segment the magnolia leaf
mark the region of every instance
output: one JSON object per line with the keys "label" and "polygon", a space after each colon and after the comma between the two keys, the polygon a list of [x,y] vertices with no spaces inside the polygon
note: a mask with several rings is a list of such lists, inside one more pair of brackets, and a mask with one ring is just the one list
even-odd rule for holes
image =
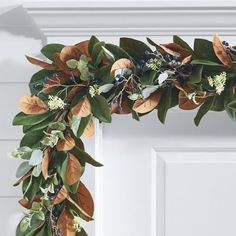
{"label": "magnolia leaf", "polygon": [[91,55],[89,51],[89,40],[85,40],[81,42],[75,45],[75,46],[79,51],[81,54],[81,55],[85,55],[88,59],[89,57],[89,61],[91,59],[90,55]]}
{"label": "magnolia leaf", "polygon": [[213,47],[216,55],[221,62],[228,67],[233,67],[232,61],[231,57],[227,54],[226,50],[220,39],[217,35],[214,35],[213,40]]}
{"label": "magnolia leaf", "polygon": [[64,201],[64,200],[68,198],[68,193],[64,185],[56,195],[54,199],[53,200],[53,205],[55,205],[59,204]]}
{"label": "magnolia leaf", "polygon": [[102,122],[110,123],[111,121],[111,113],[108,104],[107,99],[100,95],[97,95],[93,97],[89,97],[89,99],[91,104],[92,114]]}
{"label": "magnolia leaf", "polygon": [[90,122],[91,118],[91,115],[90,115],[86,117],[82,117],[79,123],[79,125],[77,131],[75,135],[76,137],[80,137],[84,132],[86,128]]}
{"label": "magnolia leaf", "polygon": [[193,69],[193,71],[189,78],[189,82],[192,84],[198,83],[201,82],[202,77],[203,67],[202,65],[196,65]]}
{"label": "magnolia leaf", "polygon": [[13,186],[17,186],[22,182],[29,178],[32,174],[32,173],[33,172],[29,171],[19,179],[13,184]]}
{"label": "magnolia leaf", "polygon": [[50,156],[51,152],[50,149],[46,149],[44,152],[42,162],[42,172],[43,176],[45,179],[45,181],[48,177],[48,169],[50,160]]}
{"label": "magnolia leaf", "polygon": [[30,204],[28,200],[27,202],[27,200],[23,198],[24,199],[21,199],[18,201],[20,205],[27,209],[31,209],[32,205],[31,202]]}
{"label": "magnolia leaf", "polygon": [[91,106],[89,101],[87,97],[85,96],[82,100],[77,103],[78,104],[74,106],[71,110],[72,114],[75,115],[82,117],[86,117],[91,114]]}
{"label": "magnolia leaf", "polygon": [[153,93],[148,99],[142,99],[136,100],[133,106],[133,110],[137,112],[138,113],[145,113],[149,112],[155,108],[158,104],[160,100],[161,96],[161,93],[159,92],[155,92],[157,93]]}
{"label": "magnolia leaf", "polygon": [[76,234],[76,230],[73,225],[73,217],[67,208],[64,208],[57,222],[57,228],[61,229],[61,233],[60,236],[75,236]]}
{"label": "magnolia leaf", "polygon": [[[52,115],[52,112],[46,112],[41,114],[29,115],[26,114],[22,112],[20,112],[15,116],[13,121],[13,125],[30,125],[32,126],[38,124],[42,122]],[[54,112],[53,115],[55,115]]]}
{"label": "magnolia leaf", "polygon": [[67,184],[72,185],[79,181],[81,174],[81,167],[80,163],[77,159],[76,157],[69,153],[68,157],[67,158],[66,176],[66,178]]}
{"label": "magnolia leaf", "polygon": [[39,98],[35,96],[24,96],[20,98],[19,103],[19,107],[22,112],[26,114],[32,115],[35,114],[39,114],[44,113],[48,111],[48,108],[46,104]]}
{"label": "magnolia leaf", "polygon": [[144,85],[151,85],[153,84],[157,74],[157,72],[153,70],[147,70],[149,71],[145,71],[140,78],[141,83]]}
{"label": "magnolia leaf", "polygon": [[115,74],[115,71],[119,69],[131,69],[131,71],[134,67],[134,66],[133,62],[126,58],[121,58],[123,59],[120,59],[114,62],[112,66],[111,71],[110,71],[112,76],[116,75]]}
{"label": "magnolia leaf", "polygon": [[26,56],[27,60],[32,64],[39,66],[47,70],[58,70],[58,66],[54,64],[50,64],[40,60],[33,58],[29,56]]}
{"label": "magnolia leaf", "polygon": [[106,93],[110,91],[114,86],[113,84],[106,84],[99,87],[99,92],[102,93]]}
{"label": "magnolia leaf", "polygon": [[[94,213],[94,202],[92,197],[90,193],[83,183],[81,182],[80,182],[78,190],[78,204],[88,215],[92,217]],[[85,219],[86,221],[86,218]]]}
{"label": "magnolia leaf", "polygon": [[120,39],[120,47],[132,57],[139,59],[144,59],[145,57],[145,52],[149,52],[151,53],[152,51],[146,44],[141,41],[135,39],[123,37],[121,38]]}
{"label": "magnolia leaf", "polygon": [[39,147],[40,146],[40,142],[44,136],[45,134],[44,135],[44,130],[36,130],[38,131],[29,132],[31,133],[26,133],[23,137],[20,143],[20,146],[27,146],[31,148]]}
{"label": "magnolia leaf", "polygon": [[69,152],[71,153],[76,157],[78,158],[81,163],[87,162],[88,163],[94,166],[99,167],[103,166],[103,165],[92,158],[88,153],[81,149],[77,147],[75,147]]}
{"label": "magnolia leaf", "polygon": [[195,96],[195,98],[194,99],[190,99],[187,97],[186,96],[184,92],[182,91],[180,91],[179,94],[179,108],[185,110],[190,110],[194,109],[198,107],[204,102],[205,98],[204,96]]}
{"label": "magnolia leaf", "polygon": [[52,61],[54,60],[54,56],[52,56],[56,53],[60,53],[61,51],[65,46],[66,45],[58,44],[48,44],[42,48],[41,51],[42,54]]}
{"label": "magnolia leaf", "polygon": [[115,57],[114,56],[108,49],[103,46],[102,47],[102,48],[106,56],[109,61],[114,62],[115,61]]}
{"label": "magnolia leaf", "polygon": [[[60,60],[65,63],[69,60],[72,59],[80,60],[79,59],[81,55],[81,52],[79,50],[76,46],[65,46],[61,51],[59,54]],[[54,55],[55,56],[56,52]]]}
{"label": "magnolia leaf", "polygon": [[28,161],[25,161],[24,163],[23,161],[17,169],[16,173],[16,177],[19,178],[22,176],[26,175],[32,168],[32,166],[30,166]]}
{"label": "magnolia leaf", "polygon": [[121,48],[116,45],[112,44],[106,44],[105,47],[107,49],[113,54],[116,60],[123,58],[130,58],[129,54]]}
{"label": "magnolia leaf", "polygon": [[194,119],[195,125],[198,126],[200,122],[203,117],[211,108],[214,102],[214,97],[210,97],[206,98],[206,99],[204,103],[203,103],[199,109],[195,118]]}
{"label": "magnolia leaf", "polygon": [[67,151],[73,149],[75,145],[75,141],[74,140],[71,136],[72,135],[69,134],[65,135],[65,139],[60,139],[57,143],[56,147],[58,151]]}
{"label": "magnolia leaf", "polygon": [[88,44],[88,50],[90,55],[92,55],[92,52],[96,43],[100,42],[99,41],[95,36],[91,36],[91,37]]}
{"label": "magnolia leaf", "polygon": [[82,135],[83,137],[88,138],[93,136],[95,132],[95,128],[93,119],[90,119],[89,123],[88,124],[84,130],[83,134]]}
{"label": "magnolia leaf", "polygon": [[186,49],[193,54],[194,54],[194,52],[192,48],[182,39],[178,36],[176,35],[174,35],[173,38],[173,42],[176,44],[180,45],[181,47]]}

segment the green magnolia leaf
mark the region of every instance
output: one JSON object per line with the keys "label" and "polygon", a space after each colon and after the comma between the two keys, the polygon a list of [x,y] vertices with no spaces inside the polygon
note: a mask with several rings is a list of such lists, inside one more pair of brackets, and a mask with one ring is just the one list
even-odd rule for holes
{"label": "green magnolia leaf", "polygon": [[214,62],[221,64],[221,63],[215,54],[213,47],[213,46],[212,42],[205,39],[195,39],[194,44],[194,52],[196,56],[196,59],[206,60]]}
{"label": "green magnolia leaf", "polygon": [[189,43],[186,43],[183,39],[182,40],[179,36],[175,35],[173,37],[173,42],[188,50],[193,54],[194,54],[194,52],[192,48],[187,44]]}
{"label": "green magnolia leaf", "polygon": [[74,115],[72,116],[71,125],[71,130],[72,130],[74,135],[77,136],[77,132],[80,124],[81,119],[82,118],[76,115]]}
{"label": "green magnolia leaf", "polygon": [[225,101],[224,106],[227,113],[230,118],[234,121],[236,121],[236,96],[233,94],[227,94],[225,98]]}
{"label": "green magnolia leaf", "polygon": [[19,112],[14,118],[13,123],[14,126],[21,125],[23,125],[32,126],[40,123],[50,117],[56,114],[53,112],[48,112],[36,115],[29,115],[22,113],[24,112]]}
{"label": "green magnolia leaf", "polygon": [[47,118],[40,123],[33,125],[24,125],[23,128],[23,132],[26,133],[35,131],[44,129],[45,130],[54,119],[55,118],[55,114],[53,114]]}
{"label": "green magnolia leaf", "polygon": [[121,38],[120,39],[120,47],[126,51],[130,56],[138,59],[142,59],[145,58],[145,53],[146,51],[151,52],[153,51],[144,43],[138,40],[130,38],[123,37]]}
{"label": "green magnolia leaf", "polygon": [[27,173],[32,169],[32,166],[30,166],[28,161],[24,161],[26,162],[22,162],[17,169],[16,173],[16,177],[19,178],[26,174]]}
{"label": "green magnolia leaf", "polygon": [[99,41],[95,36],[92,36],[89,41],[88,48],[89,54],[92,55],[92,52],[96,43],[100,42]]}
{"label": "green magnolia leaf", "polygon": [[211,61],[202,59],[194,59],[196,60],[192,60],[191,63],[191,64],[196,65],[200,65],[215,66],[223,66],[223,65],[216,62]]}
{"label": "green magnolia leaf", "polygon": [[129,55],[126,51],[119,47],[115,45],[111,44],[105,44],[105,48],[108,49],[114,56],[116,61],[117,60],[122,58],[126,58],[129,59],[130,57]]}
{"label": "green magnolia leaf", "polygon": [[80,162],[81,163],[85,162],[97,167],[99,167],[103,166],[103,165],[95,160],[86,152],[81,149],[77,148],[79,147],[74,147],[73,149],[69,151],[72,154],[77,158]]}
{"label": "green magnolia leaf", "polygon": [[166,89],[162,94],[158,107],[158,117],[162,124],[163,123],[164,125],[166,117],[168,109],[171,107],[172,99],[172,87],[170,87]]}
{"label": "green magnolia leaf", "polygon": [[43,88],[45,79],[46,79],[51,76],[56,72],[52,71],[49,71],[45,69],[44,69],[42,70],[41,70],[34,74],[31,79],[29,85],[30,90],[31,94],[35,95],[39,93]]}
{"label": "green magnolia leaf", "polygon": [[30,181],[24,193],[24,198],[26,198],[29,202],[33,202],[33,200],[36,194],[40,191],[40,190],[39,186],[40,188],[42,181],[42,175],[41,175],[38,177],[31,176]]}
{"label": "green magnolia leaf", "polygon": [[91,115],[90,115],[86,117],[82,117],[80,121],[78,129],[76,135],[78,138],[83,134],[85,129],[88,125],[89,124],[91,119]]}
{"label": "green magnolia leaf", "polygon": [[189,78],[189,82],[192,84],[198,83],[201,82],[202,76],[203,67],[202,65],[198,65],[194,67],[193,70],[193,71]]}
{"label": "green magnolia leaf", "polygon": [[48,44],[42,48],[41,51],[42,54],[52,61],[54,61],[54,54],[56,53],[60,53],[61,51],[65,46],[61,44]]}
{"label": "green magnolia leaf", "polygon": [[105,46],[105,42],[99,42],[95,44],[92,52],[92,60],[96,68],[99,64],[100,64],[104,56],[104,52],[102,47]]}
{"label": "green magnolia leaf", "polygon": [[29,165],[34,166],[36,166],[42,163],[43,155],[43,151],[40,150],[40,149],[37,149],[33,150],[33,151],[31,155],[30,162],[29,160]]}
{"label": "green magnolia leaf", "polygon": [[91,104],[91,107],[93,115],[97,118],[102,122],[110,123],[111,121],[111,112],[109,108],[107,100],[104,97],[100,95],[97,95],[93,97],[89,97],[89,100]]}
{"label": "green magnolia leaf", "polygon": [[212,106],[210,110],[213,111],[220,112],[225,110],[225,93],[220,94],[222,95],[215,96],[215,98],[213,102]]}
{"label": "green magnolia leaf", "polygon": [[100,83],[100,85],[109,84],[107,83],[112,83],[114,81],[114,77],[110,75],[110,73],[112,65],[110,64],[103,66],[97,69],[95,73],[95,77],[100,79],[98,80],[102,81]]}
{"label": "green magnolia leaf", "polygon": [[147,70],[149,71],[144,72],[142,76],[140,78],[140,82],[144,85],[153,85],[155,79],[157,75],[157,72],[152,70]]}
{"label": "green magnolia leaf", "polygon": [[35,148],[40,146],[40,142],[44,136],[45,135],[43,131],[45,130],[37,130],[39,131],[35,131],[25,134],[22,139],[20,144],[21,148],[23,146],[27,146],[31,148]]}
{"label": "green magnolia leaf", "polygon": [[103,45],[102,48],[104,52],[104,53],[109,61],[113,63],[114,61],[115,63],[115,58],[112,52],[110,52],[107,48],[106,49]]}
{"label": "green magnolia leaf", "polygon": [[35,166],[32,172],[32,175],[36,177],[39,177],[42,171],[42,164],[38,164],[40,165]]}
{"label": "green magnolia leaf", "polygon": [[200,107],[195,118],[194,119],[195,125],[198,126],[200,122],[203,117],[211,108],[214,102],[214,99],[216,98],[212,97],[207,97],[205,101]]}

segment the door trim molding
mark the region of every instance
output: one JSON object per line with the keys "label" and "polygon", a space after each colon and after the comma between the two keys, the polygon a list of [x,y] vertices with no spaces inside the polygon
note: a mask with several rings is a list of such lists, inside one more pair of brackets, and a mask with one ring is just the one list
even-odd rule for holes
{"label": "door trim molding", "polygon": [[[54,36],[82,36],[86,37],[94,34],[98,36],[146,36],[169,35],[177,34],[193,36],[211,35],[217,33],[224,35],[236,36],[236,26],[234,22],[236,21],[236,1],[218,2],[214,2],[214,7],[212,1],[189,2],[185,1],[141,2],[92,2],[88,1],[86,2],[71,2],[70,4],[63,2],[26,3],[22,5],[38,26],[45,36],[53,37]],[[191,16],[191,21],[187,20]]]}

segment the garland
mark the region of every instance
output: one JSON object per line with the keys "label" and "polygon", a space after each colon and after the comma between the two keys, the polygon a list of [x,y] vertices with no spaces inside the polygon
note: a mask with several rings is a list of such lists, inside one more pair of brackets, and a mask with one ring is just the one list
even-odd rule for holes
{"label": "garland", "polygon": [[19,103],[20,113],[16,115],[13,121],[13,125],[22,125],[24,134],[19,147],[10,152],[12,157],[22,159],[16,174],[18,179],[14,186],[21,185],[23,197],[19,202],[27,210],[16,231],[17,236],[28,236],[37,235],[58,236],[87,235],[83,228],[85,221],[93,220],[94,206],[93,199],[87,188],[80,179],[87,163],[97,167],[102,166],[85,151],[81,137],[91,137],[94,133],[94,117],[101,122],[111,123],[111,114],[126,114],[131,113],[136,120],[154,110],[157,114],[159,121],[164,123],[168,109],[178,105],[180,109],[187,110],[199,108],[194,121],[197,126],[203,116],[209,111],[225,111],[232,119],[236,121],[236,97],[235,93],[236,77],[236,47],[231,47],[226,41],[221,42],[216,34],[212,42],[204,39],[195,39],[194,50],[178,36],[174,36],[173,43],[163,44],[157,44],[147,37],[148,43],[156,49],[154,50],[142,42],[129,38],[120,38],[120,46],[100,42],[94,35],[88,40],[72,46],[66,46],[59,44],[49,44],[42,48],[41,53],[49,60],[45,61],[26,56],[29,62],[43,69],[32,76],[29,85],[31,95],[21,97]]}

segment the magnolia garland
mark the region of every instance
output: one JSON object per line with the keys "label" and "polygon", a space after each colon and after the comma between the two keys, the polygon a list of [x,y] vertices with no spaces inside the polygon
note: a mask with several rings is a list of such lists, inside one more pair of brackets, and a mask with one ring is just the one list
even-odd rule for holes
{"label": "magnolia garland", "polygon": [[49,44],[42,48],[41,52],[47,60],[41,60],[26,56],[28,62],[43,68],[33,75],[29,84],[31,94],[20,98],[19,105],[20,112],[14,118],[13,125],[22,125],[24,134],[19,147],[10,152],[12,157],[22,159],[16,174],[18,179],[14,186],[21,185],[23,197],[19,202],[27,210],[16,230],[16,236],[52,236],[71,236],[76,235],[83,236],[87,235],[84,229],[85,222],[93,220],[94,206],[93,199],[89,191],[81,180],[86,164],[98,167],[103,165],[91,157],[85,150],[81,137],[86,138],[94,135],[94,117],[101,122],[111,123],[111,114],[131,114],[133,118],[137,120],[152,111],[157,112],[157,118],[164,124],[167,112],[171,108],[177,106],[181,109],[188,110],[199,108],[194,121],[197,126],[203,116],[209,111],[225,111],[232,119],[236,121],[236,97],[235,93],[236,73],[236,48],[221,40],[216,34],[211,41],[196,38],[193,49],[178,36],[173,36],[173,43],[159,44],[147,38],[149,45],[137,40],[129,38],[121,38],[119,46],[100,41],[94,36],[87,40],[71,46],[66,46],[59,44]]}

